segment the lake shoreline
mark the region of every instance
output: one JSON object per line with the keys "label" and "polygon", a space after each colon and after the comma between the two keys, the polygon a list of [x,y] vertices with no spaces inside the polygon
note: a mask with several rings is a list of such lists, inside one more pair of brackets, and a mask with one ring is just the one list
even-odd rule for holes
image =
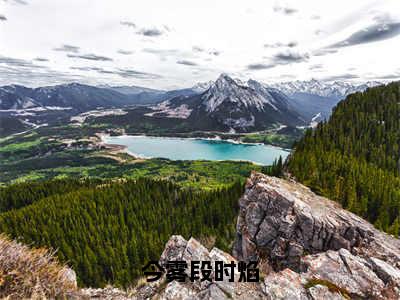
{"label": "lake shoreline", "polygon": [[159,136],[155,136],[140,134],[136,135],[126,134],[116,135],[112,135],[104,133],[99,133],[95,135],[100,139],[99,145],[103,146],[112,151],[124,152],[129,155],[136,159],[150,159],[163,158],[171,160],[195,160],[218,161],[228,161],[249,162],[258,165],[268,165],[272,163],[267,164],[247,159],[209,159],[205,158],[191,159],[175,159],[167,157],[149,156],[145,155],[141,153],[136,153],[129,150],[129,146],[121,144],[111,143],[106,138],[121,138],[125,139],[134,138],[139,138],[160,139],[171,140],[173,139],[185,141],[191,140],[210,141],[220,142],[229,144],[234,145],[257,146],[261,146],[270,148],[279,151],[287,152],[287,155],[289,155],[292,149],[287,149],[280,147],[272,145],[267,145],[263,143],[249,143],[236,140],[232,139],[223,139],[219,136],[213,137],[185,137]]}
{"label": "lake shoreline", "polygon": [[[287,151],[288,152],[292,152],[293,149],[284,147],[274,144],[258,142],[244,142],[239,139],[229,138],[224,138],[224,134],[218,135],[214,135],[214,137],[195,136],[169,135],[150,135],[142,133],[134,134],[126,134],[126,133],[118,135],[114,135],[103,133],[99,133],[96,135],[100,136],[101,135],[111,137],[137,137],[160,138],[171,139],[194,140],[200,140],[219,141],[226,142],[234,144],[251,145],[262,145],[275,148],[281,150]],[[252,132],[248,134],[253,134]]]}

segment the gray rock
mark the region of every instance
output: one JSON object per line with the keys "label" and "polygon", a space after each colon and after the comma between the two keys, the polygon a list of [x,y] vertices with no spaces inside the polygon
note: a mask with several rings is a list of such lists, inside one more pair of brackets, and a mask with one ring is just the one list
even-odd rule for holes
{"label": "gray rock", "polygon": [[169,300],[176,300],[193,299],[197,299],[199,298],[195,297],[197,293],[188,286],[184,284],[174,281],[170,283],[169,283],[165,289],[162,296],[162,299]]}
{"label": "gray rock", "polygon": [[302,278],[299,274],[289,269],[285,269],[277,273],[271,273],[265,278],[264,283],[263,291],[265,295],[266,299],[273,300],[305,300],[309,299],[307,292],[303,285]]}
{"label": "gray rock", "polygon": [[202,298],[200,299],[209,300],[214,300],[212,299],[220,300],[224,300],[229,299],[228,294],[223,291],[220,287],[215,284],[211,284],[209,288],[208,289],[203,291],[199,296]]}
{"label": "gray rock", "polygon": [[[248,283],[238,282],[239,278],[239,273],[235,272],[235,282],[229,282],[228,278],[224,276],[224,281],[220,282],[215,281],[211,283],[207,281],[202,282],[198,281],[192,282],[188,279],[185,283],[175,282],[175,281],[168,283],[163,287],[162,279],[157,285],[147,284],[135,290],[134,295],[136,299],[186,299],[263,299],[264,295],[262,293],[260,283]],[[212,263],[216,261],[222,261],[226,263],[233,262],[237,263],[235,258],[217,248],[213,248],[210,252],[196,240],[192,237],[189,241],[185,241],[181,236],[172,236],[168,242],[162,255],[163,260],[174,258],[187,261],[189,266],[191,261],[211,261]],[[190,270],[188,269],[188,276]]]}
{"label": "gray rock", "polygon": [[385,287],[385,283],[367,266],[367,262],[362,258],[352,255],[347,249],[342,249],[338,251],[329,250],[326,252],[307,256],[302,259],[302,262],[307,266],[307,272],[301,275],[308,280],[316,278],[330,283],[345,291],[350,295],[372,299],[379,299],[380,296]]}
{"label": "gray rock", "polygon": [[339,293],[333,292],[329,290],[329,288],[323,285],[317,285],[308,289],[309,298],[313,300],[327,300],[325,299],[334,300],[347,300],[346,298]]}
{"label": "gray rock", "polygon": [[208,250],[194,238],[189,238],[191,239],[187,242],[185,250],[183,252],[183,257],[182,255],[183,260],[189,262],[193,260],[202,261],[209,261],[210,259],[210,254]]}
{"label": "gray rock", "polygon": [[378,276],[380,278],[386,283],[394,283],[400,286],[400,270],[386,263],[386,262],[376,258],[372,257],[369,260],[371,264],[373,269]]}
{"label": "gray rock", "polygon": [[182,260],[183,258],[183,254],[186,248],[187,244],[187,242],[182,236],[178,235],[173,235],[169,240],[166,245],[162,254],[160,258],[160,262],[163,266],[164,265],[166,261],[178,260]]}
{"label": "gray rock", "polygon": [[254,239],[257,233],[259,226],[262,221],[264,217],[264,213],[259,204],[255,202],[251,202],[247,207],[245,218],[246,223],[249,224],[247,228],[247,231],[249,235],[252,239]]}
{"label": "gray rock", "polygon": [[300,260],[303,253],[318,253],[333,250],[346,249],[364,258],[375,257],[399,268],[400,260],[400,241],[375,229],[372,225],[359,217],[341,208],[337,203],[316,195],[304,186],[298,183],[272,177],[253,172],[246,185],[246,191],[239,201],[240,211],[237,222],[237,232],[233,250],[233,255],[239,259],[252,260],[263,258],[268,259],[276,271],[289,267],[295,270],[300,270]]}

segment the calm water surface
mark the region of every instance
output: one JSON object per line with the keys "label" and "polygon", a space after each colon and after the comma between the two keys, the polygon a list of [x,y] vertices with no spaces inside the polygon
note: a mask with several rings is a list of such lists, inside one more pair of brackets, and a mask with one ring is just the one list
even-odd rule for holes
{"label": "calm water surface", "polygon": [[267,165],[272,164],[273,161],[280,156],[284,159],[290,153],[280,148],[258,144],[240,144],[224,141],[220,141],[201,139],[174,138],[139,136],[125,136],[104,137],[104,141],[109,144],[114,144],[126,146],[129,152],[137,156],[149,158],[165,158],[173,160],[242,160],[254,162],[258,164]]}

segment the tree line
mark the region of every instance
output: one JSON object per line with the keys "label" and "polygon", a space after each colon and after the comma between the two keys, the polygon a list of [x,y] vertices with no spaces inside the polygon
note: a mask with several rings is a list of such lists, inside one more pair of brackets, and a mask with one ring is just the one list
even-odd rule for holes
{"label": "tree line", "polygon": [[[1,207],[7,207],[7,211],[0,214],[0,231],[31,245],[39,247],[50,247],[57,250],[57,254],[61,261],[67,263],[77,272],[79,285],[101,287],[109,283],[119,286],[129,286],[141,273],[141,268],[150,260],[158,260],[166,243],[172,234],[180,234],[187,238],[193,236],[200,239],[216,239],[216,246],[227,250],[234,238],[236,217],[238,210],[238,201],[243,191],[243,184],[239,182],[227,187],[206,191],[183,189],[169,182],[143,179],[114,182],[104,182],[64,180],[56,180],[33,183],[30,189],[28,184],[18,184],[2,189],[1,196],[9,195],[0,199]],[[15,209],[11,208],[12,204],[16,205]]]}
{"label": "tree line", "polygon": [[295,146],[295,150],[288,162],[288,169],[297,179],[317,192],[341,203],[343,207],[361,216],[371,222],[378,228],[394,235],[399,235],[400,215],[400,83],[392,83],[387,85],[368,89],[364,92],[352,94],[337,105],[329,121],[321,123],[313,130],[308,130],[305,135]]}

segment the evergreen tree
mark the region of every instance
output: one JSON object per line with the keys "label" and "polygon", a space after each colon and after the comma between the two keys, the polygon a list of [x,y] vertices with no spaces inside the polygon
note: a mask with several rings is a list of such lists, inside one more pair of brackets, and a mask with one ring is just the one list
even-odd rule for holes
{"label": "evergreen tree", "polygon": [[[227,251],[235,233],[235,221],[238,211],[238,200],[243,192],[243,185],[239,182],[231,186],[209,191],[196,191],[189,189],[183,189],[169,182],[143,179],[120,182],[86,182],[64,180],[34,183],[29,190],[29,185],[19,184],[7,187],[1,191],[0,206],[4,208],[4,212],[0,214],[0,232],[5,232],[14,238],[20,239],[25,243],[40,247],[44,246],[58,249],[57,254],[62,261],[67,263],[77,272],[79,284],[88,286],[101,287],[109,283],[119,286],[129,286],[141,273],[141,268],[150,260],[157,260],[171,235],[180,234],[187,238],[204,238],[211,237],[216,238],[216,245]],[[11,190],[14,196],[8,195]]]}
{"label": "evergreen tree", "polygon": [[398,220],[400,216],[400,90],[400,83],[393,83],[385,86],[371,88],[364,92],[352,94],[338,104],[328,122],[321,123],[313,130],[308,130],[303,138],[296,143],[295,150],[288,162],[289,171],[300,181],[312,188],[316,192],[340,202],[342,206],[365,218],[379,228],[398,236]]}

